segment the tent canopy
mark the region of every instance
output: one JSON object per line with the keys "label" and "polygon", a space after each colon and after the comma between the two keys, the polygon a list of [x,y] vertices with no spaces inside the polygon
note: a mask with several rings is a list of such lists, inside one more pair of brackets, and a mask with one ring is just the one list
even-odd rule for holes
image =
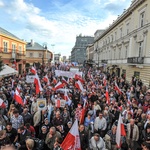
{"label": "tent canopy", "polygon": [[5,77],[13,75],[18,74],[18,71],[6,65],[4,65],[4,69],[1,71],[0,72],[0,77]]}

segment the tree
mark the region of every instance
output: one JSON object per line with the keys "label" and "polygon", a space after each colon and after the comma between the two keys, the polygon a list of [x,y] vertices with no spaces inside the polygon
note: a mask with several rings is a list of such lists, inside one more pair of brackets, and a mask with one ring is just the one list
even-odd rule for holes
{"label": "tree", "polygon": [[4,70],[3,69],[3,67],[4,65],[2,60],[0,56],[0,71]]}

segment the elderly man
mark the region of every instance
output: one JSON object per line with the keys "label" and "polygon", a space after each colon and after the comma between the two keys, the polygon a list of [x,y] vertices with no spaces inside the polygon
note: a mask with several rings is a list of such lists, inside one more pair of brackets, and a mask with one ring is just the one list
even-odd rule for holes
{"label": "elderly man", "polygon": [[105,142],[104,141],[97,132],[96,134],[95,132],[94,136],[90,139],[90,150],[106,150],[105,146]]}
{"label": "elderly man", "polygon": [[100,134],[102,138],[104,137],[106,128],[107,128],[107,122],[105,118],[104,119],[103,114],[104,113],[100,112],[98,117],[96,117],[94,124],[95,131]]}
{"label": "elderly man", "polygon": [[45,145],[46,143],[48,147],[50,150],[53,150],[55,141],[55,139],[61,137],[61,135],[58,131],[57,132],[55,127],[51,127],[48,133],[47,134],[45,141]]}
{"label": "elderly man", "polygon": [[127,142],[128,146],[132,149],[134,148],[135,142],[137,142],[139,138],[139,131],[138,127],[135,123],[135,120],[134,119],[130,119],[130,123],[127,124],[127,134],[126,139],[127,137]]}

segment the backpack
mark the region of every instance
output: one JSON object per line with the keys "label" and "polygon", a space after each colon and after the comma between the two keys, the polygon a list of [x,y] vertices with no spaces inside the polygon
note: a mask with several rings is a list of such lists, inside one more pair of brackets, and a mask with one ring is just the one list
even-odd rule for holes
{"label": "backpack", "polygon": [[34,145],[35,149],[36,150],[43,150],[44,148],[44,140],[42,140],[38,138],[31,138],[34,140],[35,146]]}

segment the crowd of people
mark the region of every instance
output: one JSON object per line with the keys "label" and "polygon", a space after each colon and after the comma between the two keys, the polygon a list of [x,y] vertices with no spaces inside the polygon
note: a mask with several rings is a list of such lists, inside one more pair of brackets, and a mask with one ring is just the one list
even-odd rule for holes
{"label": "crowd of people", "polygon": [[[5,107],[0,107],[0,148],[6,150],[6,149],[30,150],[60,150],[62,149],[61,145],[71,128],[76,118],[78,120],[79,128],[78,126],[81,148],[81,150],[136,150],[141,149],[146,150],[150,150],[150,107],[149,103],[150,99],[150,89],[143,85],[142,80],[133,77],[130,82],[126,81],[125,76],[117,77],[115,73],[105,72],[99,69],[89,67],[80,69],[83,75],[79,78],[68,78],[64,77],[68,83],[65,83],[63,88],[67,90],[68,99],[66,101],[65,106],[59,107],[55,104],[56,100],[64,100],[64,90],[55,90],[55,86],[59,82],[63,82],[62,80],[62,76],[55,76],[55,69],[61,69],[57,64],[54,66],[43,66],[36,68],[43,90],[37,94],[36,92],[34,83],[27,83],[26,80],[27,73],[10,77],[4,78],[0,81],[0,99],[4,101]],[[116,132],[120,113],[125,127],[126,135],[121,137],[121,144],[118,148],[116,141]],[[46,99],[47,106],[43,109],[38,109],[38,98],[42,99]],[[23,105],[20,104],[15,100],[14,95],[17,89],[23,101]],[[82,78],[81,82],[83,87],[82,91],[75,83]],[[46,74],[50,81],[48,82],[43,79]],[[116,84],[119,90],[116,90]],[[70,70],[68,66],[66,70]],[[106,92],[108,92],[108,96],[106,96]],[[82,112],[84,108],[84,115]],[[13,147],[9,146],[13,144]]]}

